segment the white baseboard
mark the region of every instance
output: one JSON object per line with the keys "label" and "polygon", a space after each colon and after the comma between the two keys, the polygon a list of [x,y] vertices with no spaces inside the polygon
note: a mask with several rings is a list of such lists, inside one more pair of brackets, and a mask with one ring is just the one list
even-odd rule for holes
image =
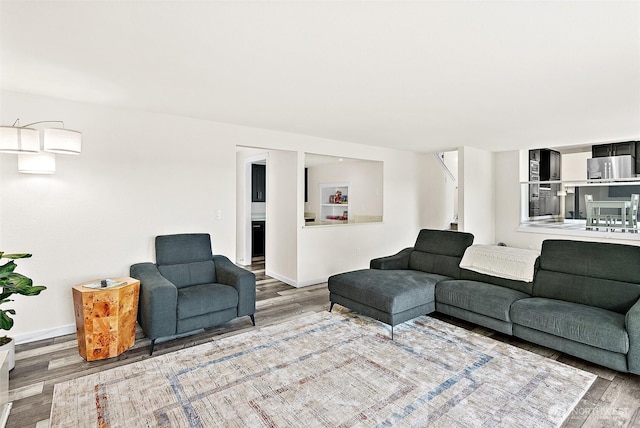
{"label": "white baseboard", "polygon": [[[76,325],[74,324],[67,325],[45,330],[16,335],[12,335],[17,344],[29,343],[32,342],[70,334],[76,333]],[[325,282],[327,282],[328,277],[326,277],[298,282],[286,277],[270,271],[265,271],[266,275],[292,286],[298,288],[300,288]]]}
{"label": "white baseboard", "polygon": [[266,275],[273,278],[292,286],[297,287],[296,283],[297,282],[293,280],[284,276],[278,274],[274,272],[265,270],[265,275]]}
{"label": "white baseboard", "polygon": [[328,281],[328,277],[324,277],[322,278],[309,280],[298,282],[296,286],[294,287],[300,288],[304,287],[318,284],[327,282]]}
{"label": "white baseboard", "polygon": [[300,288],[325,282],[327,281],[328,277],[324,277],[319,279],[309,280],[298,282],[291,279],[283,276],[271,271],[265,271],[265,275],[271,277],[294,287]]}
{"label": "white baseboard", "polygon": [[16,341],[16,345],[17,344],[27,343],[40,340],[76,333],[76,325],[74,324],[58,327],[46,330],[42,330],[30,333],[28,333],[12,336]]}

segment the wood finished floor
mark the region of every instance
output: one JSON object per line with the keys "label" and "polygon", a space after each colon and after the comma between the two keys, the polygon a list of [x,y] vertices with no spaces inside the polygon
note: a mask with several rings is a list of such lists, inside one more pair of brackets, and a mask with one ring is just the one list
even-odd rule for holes
{"label": "wood finished floor", "polygon": [[[102,361],[86,362],[79,356],[75,334],[16,346],[16,367],[10,374],[10,387],[9,398],[13,405],[7,424],[9,428],[47,427],[54,387],[56,383],[149,358],[149,341],[138,328],[135,346],[118,357]],[[640,427],[640,376],[621,373],[588,363],[553,350],[536,345],[440,314],[432,314],[437,318],[475,332],[596,374],[598,378],[567,420],[563,427]],[[264,275],[264,262],[255,262],[249,267],[257,276],[257,300],[256,323],[262,326],[278,323],[286,319],[303,314],[328,310],[328,292],[326,283],[297,289]],[[248,317],[243,317],[219,327],[208,329],[200,333],[167,342],[156,344],[155,356],[200,344],[215,338],[238,334],[253,328]]]}

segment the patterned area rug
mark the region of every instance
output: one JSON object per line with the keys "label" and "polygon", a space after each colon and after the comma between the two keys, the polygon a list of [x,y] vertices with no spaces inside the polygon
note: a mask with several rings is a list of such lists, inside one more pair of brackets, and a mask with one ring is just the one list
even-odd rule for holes
{"label": "patterned area rug", "polygon": [[331,313],[319,313],[127,365],[55,385],[50,422],[52,427],[230,427],[334,427],[415,426],[471,427],[484,426],[529,427],[551,427],[560,425],[595,379],[594,375],[426,316],[395,327],[395,341],[390,340],[389,327],[365,317],[359,317],[337,308]]}

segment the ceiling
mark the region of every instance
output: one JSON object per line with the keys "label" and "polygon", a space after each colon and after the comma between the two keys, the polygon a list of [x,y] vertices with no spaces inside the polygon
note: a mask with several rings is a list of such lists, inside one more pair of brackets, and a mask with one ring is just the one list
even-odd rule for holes
{"label": "ceiling", "polygon": [[[572,146],[640,138],[640,1],[425,1],[421,2],[383,1],[196,2],[188,1],[70,2],[0,1],[0,81],[1,89],[93,103],[116,106],[421,152],[448,150],[463,145],[495,151],[541,147]],[[2,125],[10,125],[15,118],[2,118]]]}

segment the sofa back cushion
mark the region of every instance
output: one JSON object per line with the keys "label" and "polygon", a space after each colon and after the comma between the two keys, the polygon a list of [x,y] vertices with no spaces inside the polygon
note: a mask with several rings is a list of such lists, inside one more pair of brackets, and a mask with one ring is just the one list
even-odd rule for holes
{"label": "sofa back cushion", "polygon": [[601,308],[624,314],[640,297],[640,247],[619,244],[565,240],[544,240],[540,257],[540,267],[534,279],[533,292],[534,297],[542,297],[573,302]]}
{"label": "sofa back cushion", "polygon": [[[532,296],[533,282],[520,281],[511,279],[503,278],[491,275],[485,274],[462,268],[461,270],[461,279],[476,281],[500,286],[523,292]],[[537,267],[539,262],[535,262]]]}
{"label": "sofa back cushion", "polygon": [[474,238],[472,234],[462,232],[424,229],[420,231],[409,260],[409,269],[417,270],[447,276],[453,278],[460,278],[460,273],[459,263],[465,251],[473,242]]}

